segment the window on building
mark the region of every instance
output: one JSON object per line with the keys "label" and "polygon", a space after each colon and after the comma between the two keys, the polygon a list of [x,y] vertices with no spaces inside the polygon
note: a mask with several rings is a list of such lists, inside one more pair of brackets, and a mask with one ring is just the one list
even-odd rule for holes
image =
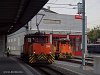
{"label": "window on building", "polygon": [[9,40],[12,42],[13,42],[13,39]]}
{"label": "window on building", "polygon": [[20,37],[18,37],[18,46],[20,46]]}
{"label": "window on building", "polygon": [[13,46],[11,46],[11,50],[13,50]]}
{"label": "window on building", "polygon": [[31,38],[28,38],[28,42],[31,42]]}
{"label": "window on building", "polygon": [[14,43],[16,40],[16,38],[14,38]]}
{"label": "window on building", "polygon": [[14,45],[13,50],[16,50],[15,46]]}
{"label": "window on building", "polygon": [[10,39],[8,39],[8,42],[10,42]]}
{"label": "window on building", "polygon": [[43,19],[43,23],[46,24],[61,24],[61,20],[57,20],[47,19]]}
{"label": "window on building", "polygon": [[11,47],[9,45],[9,49],[11,49]]}

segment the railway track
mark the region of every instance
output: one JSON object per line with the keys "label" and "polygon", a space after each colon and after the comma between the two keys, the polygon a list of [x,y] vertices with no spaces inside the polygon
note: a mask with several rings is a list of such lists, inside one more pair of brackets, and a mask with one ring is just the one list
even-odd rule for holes
{"label": "railway track", "polygon": [[59,71],[58,70],[51,67],[50,66],[52,65],[31,65],[34,69],[38,71],[41,75],[67,75]]}
{"label": "railway track", "polygon": [[[93,61],[94,60],[93,57],[86,57],[85,60],[89,61]],[[81,57],[74,57],[74,59],[78,59],[81,60],[83,58]]]}
{"label": "railway track", "polygon": [[[80,75],[78,74],[63,68],[56,65],[55,66],[56,63],[52,64],[48,64],[50,65],[46,64],[26,64],[32,67],[30,68],[34,68],[37,74],[42,75]],[[24,63],[26,62],[24,62],[19,58],[17,58],[19,62]]]}
{"label": "railway track", "polygon": [[[82,58],[80,57],[75,57],[71,59],[60,59],[60,61],[65,61],[69,62],[74,63],[82,64]],[[93,66],[93,58],[89,57],[88,56],[85,60],[86,65],[91,66]]]}
{"label": "railway track", "polygon": [[[27,64],[30,66],[35,69],[39,74],[40,72],[40,75],[66,75],[66,74],[59,71],[57,67],[57,69],[52,68],[53,66],[49,64]],[[16,58],[21,62],[23,62],[20,58]]]}

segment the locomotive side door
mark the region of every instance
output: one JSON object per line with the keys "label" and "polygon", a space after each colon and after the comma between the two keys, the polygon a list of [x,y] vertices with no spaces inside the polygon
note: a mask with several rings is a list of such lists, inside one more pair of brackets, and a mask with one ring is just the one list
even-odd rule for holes
{"label": "locomotive side door", "polygon": [[60,41],[57,40],[56,43],[56,47],[55,58],[57,61],[59,58],[59,49]]}

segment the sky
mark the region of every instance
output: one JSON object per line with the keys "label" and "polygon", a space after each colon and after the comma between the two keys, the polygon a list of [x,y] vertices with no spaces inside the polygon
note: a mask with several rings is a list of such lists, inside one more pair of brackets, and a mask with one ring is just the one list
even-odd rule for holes
{"label": "sky", "polygon": [[[98,25],[100,25],[100,0],[85,0],[85,6],[86,4],[85,10],[86,8],[85,12],[87,17],[87,26],[88,28],[92,28]],[[64,14],[75,15],[77,14],[77,6],[62,5],[58,5],[48,4],[49,3],[62,4],[68,4],[77,5],[78,2],[82,2],[82,0],[49,0],[48,3],[43,7],[47,8],[47,6],[48,6],[52,7],[49,9],[52,10],[60,14]],[[73,9],[74,6],[76,9]]]}

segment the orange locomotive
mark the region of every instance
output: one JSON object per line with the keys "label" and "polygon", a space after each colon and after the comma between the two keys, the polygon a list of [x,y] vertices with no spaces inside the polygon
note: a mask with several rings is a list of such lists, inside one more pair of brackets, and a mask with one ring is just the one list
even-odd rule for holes
{"label": "orange locomotive", "polygon": [[72,48],[70,44],[70,40],[69,40],[66,38],[60,38],[62,39],[57,39],[56,41],[55,48],[56,46],[55,59],[68,58],[72,58],[73,54],[73,52]]}
{"label": "orange locomotive", "polygon": [[25,36],[24,41],[23,52],[23,56],[21,57],[25,58],[23,59],[29,62],[30,63],[50,63],[50,64],[54,62],[54,52],[52,50],[52,45],[49,40],[48,36],[42,33],[37,33],[33,34],[29,34]]}

